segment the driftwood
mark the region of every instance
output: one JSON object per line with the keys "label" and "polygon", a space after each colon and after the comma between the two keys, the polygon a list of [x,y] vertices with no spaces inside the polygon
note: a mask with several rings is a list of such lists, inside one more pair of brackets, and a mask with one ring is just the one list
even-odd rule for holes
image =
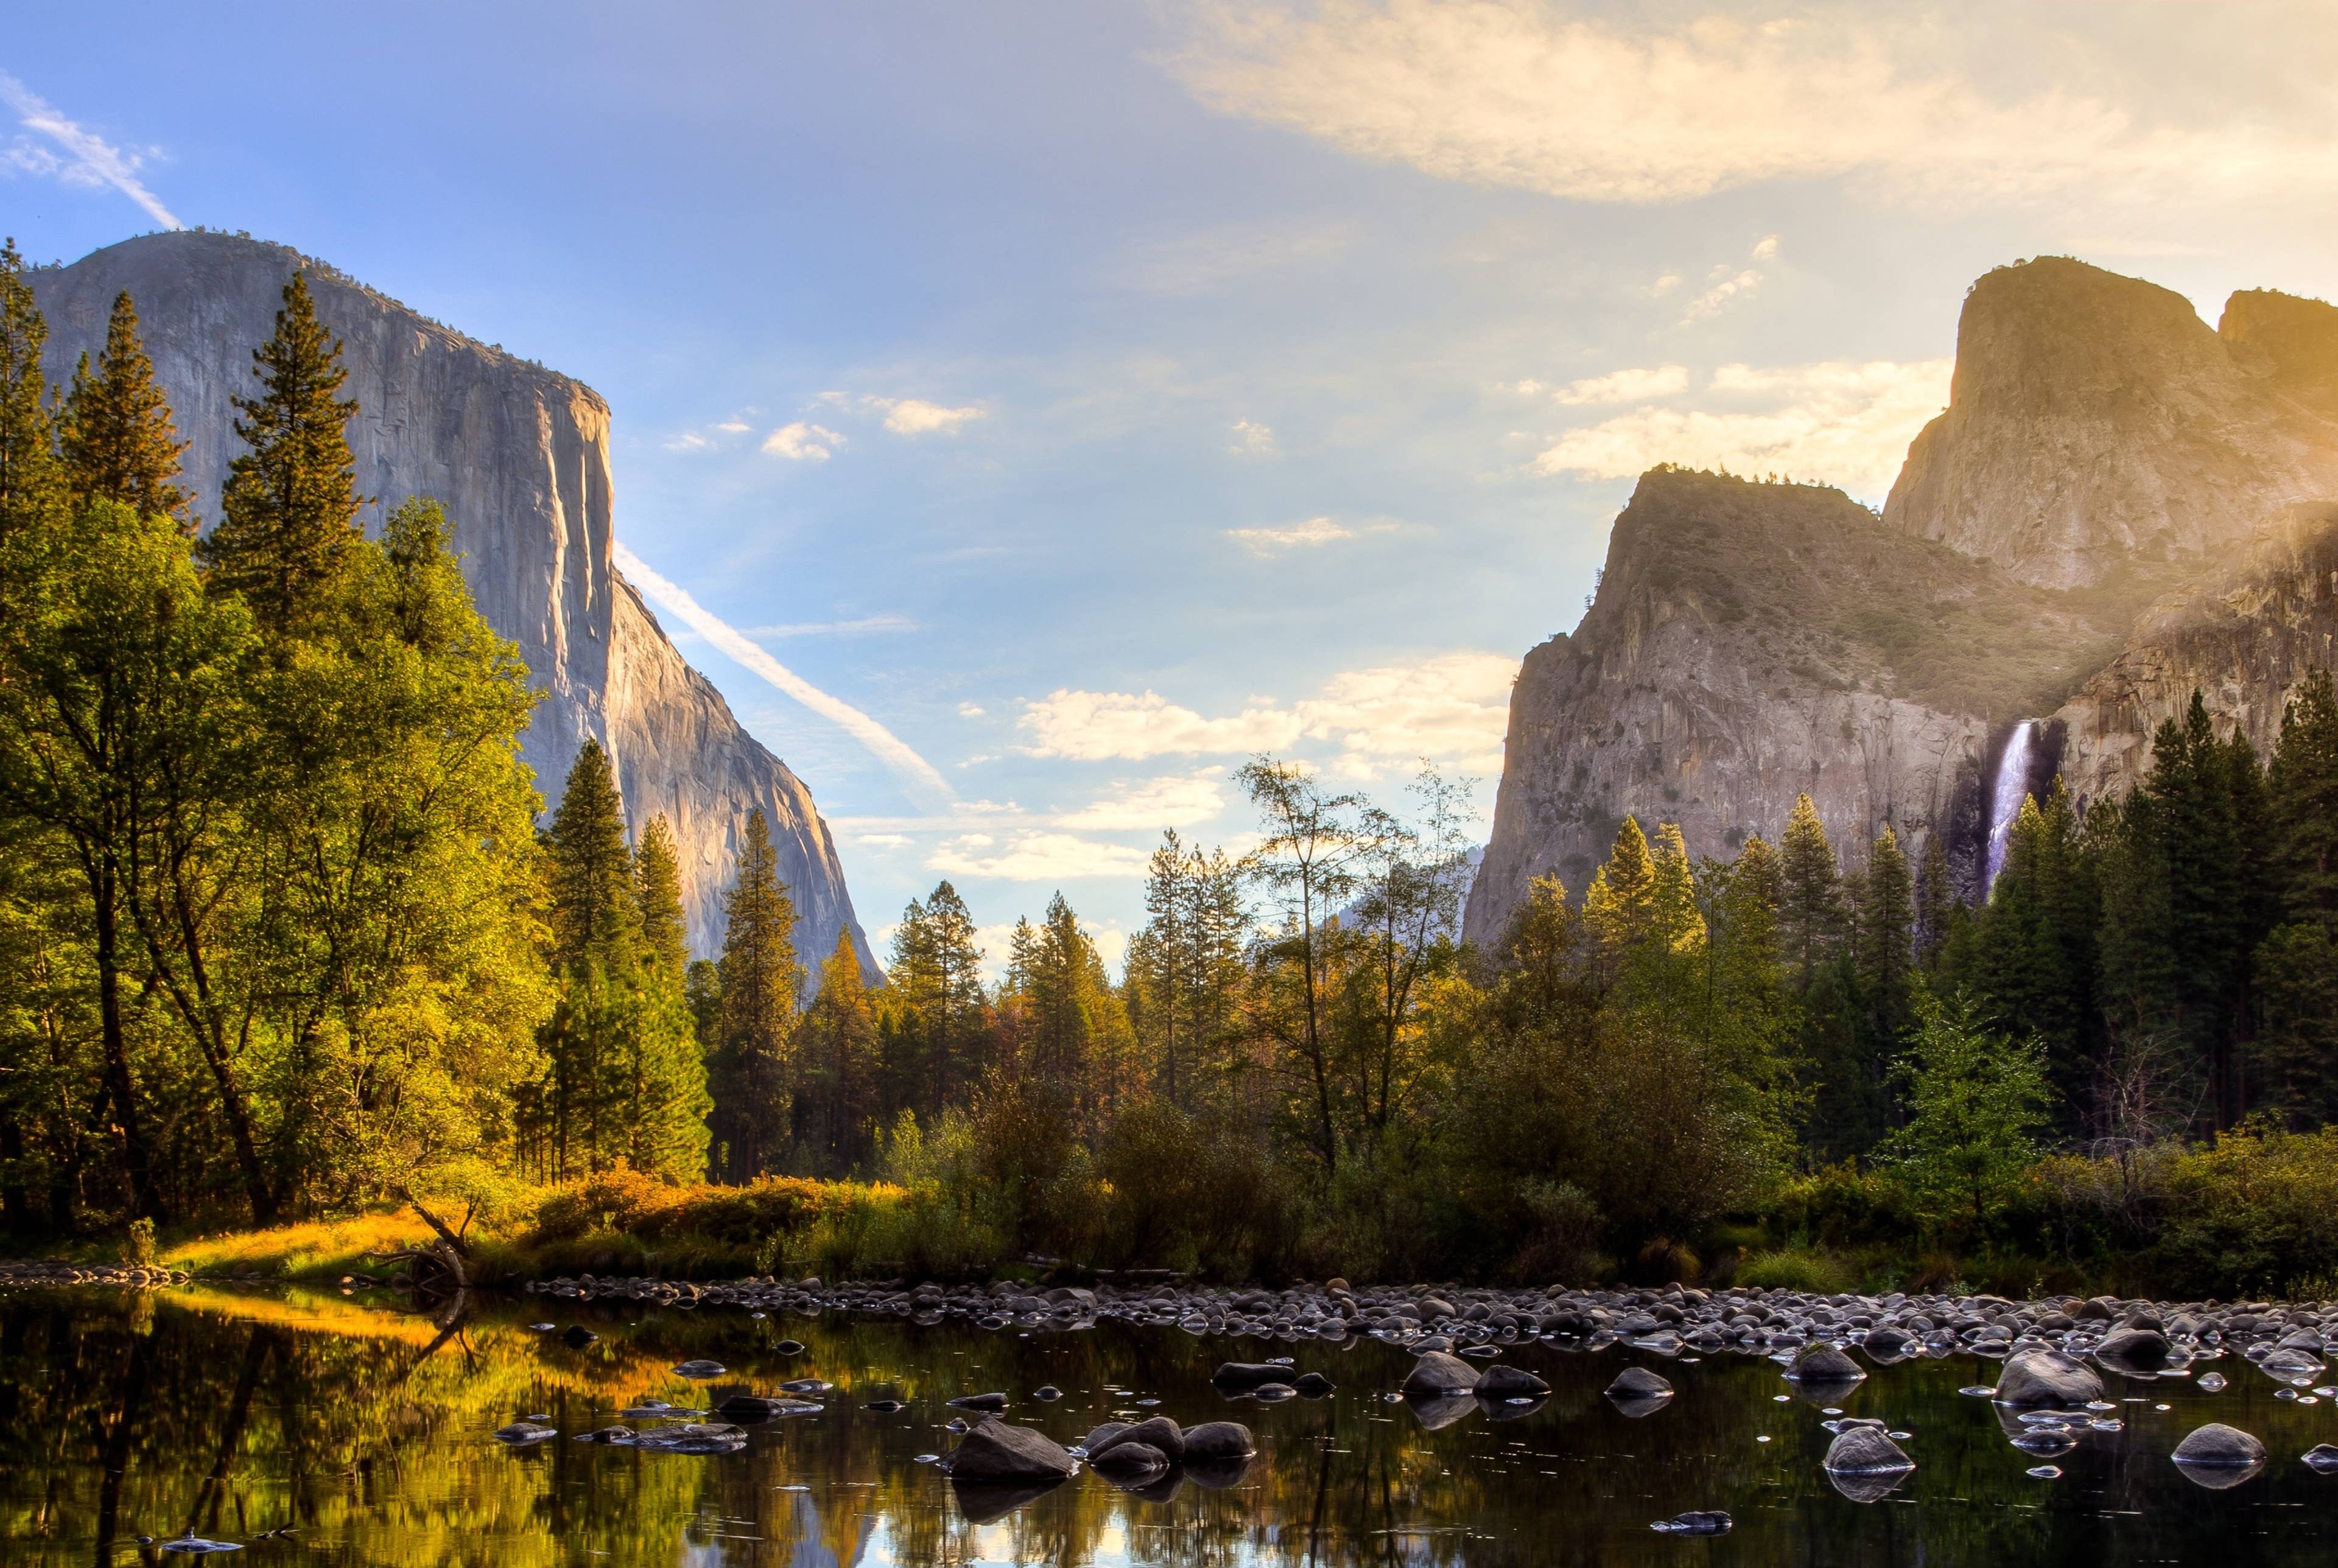
{"label": "driftwood", "polygon": [[469,1285],[461,1256],[450,1244],[441,1240],[426,1249],[415,1249],[385,1254],[368,1254],[368,1262],[380,1266],[406,1269],[415,1289],[434,1296],[463,1296]]}

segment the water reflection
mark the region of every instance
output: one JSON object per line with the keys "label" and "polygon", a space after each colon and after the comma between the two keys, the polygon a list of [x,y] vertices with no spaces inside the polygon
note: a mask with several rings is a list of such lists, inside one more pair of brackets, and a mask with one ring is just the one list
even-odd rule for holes
{"label": "water reflection", "polygon": [[[552,1330],[530,1328],[543,1304],[478,1297],[425,1316],[332,1296],[192,1290],[140,1297],[80,1292],[0,1297],[0,1560],[12,1564],[159,1563],[158,1544],[183,1534],[242,1544],[235,1563],[784,1565],[1021,1563],[1210,1564],[1561,1564],[1822,1563],[2319,1562],[2330,1553],[2338,1484],[2298,1461],[2338,1429],[2333,1405],[2276,1400],[2274,1377],[2137,1379],[2111,1394],[2117,1408],[2026,1422],[1958,1392],[1995,1369],[1970,1358],[1908,1361],[1814,1402],[1764,1360],[1669,1358],[1623,1346],[1592,1356],[1515,1345],[1505,1358],[1548,1380],[1550,1396],[1525,1406],[1464,1396],[1390,1402],[1410,1359],[1384,1345],[1202,1341],[1166,1327],[1029,1337],[883,1320],[778,1318],[605,1305],[561,1311]],[[957,1485],[918,1457],[948,1449],[949,1398],[996,1390],[1014,1399],[1006,1413],[1069,1445],[1102,1420],[1242,1420],[1261,1449],[1250,1465],[1003,1491]],[[717,1406],[807,1377],[833,1383],[818,1413],[742,1420],[736,1452],[693,1453],[575,1439],[598,1432],[734,1422]],[[1884,1420],[1919,1465],[1881,1490],[1822,1470],[1832,1412]],[[1338,1385],[1329,1396],[1265,1404],[1225,1397],[1208,1380],[1218,1361],[1283,1355]],[[2211,1419],[2255,1434],[2272,1457],[2213,1491],[2167,1458],[2181,1436]],[[1603,1396],[1618,1370],[1658,1366],[1678,1392],[1651,1410],[1625,1411]],[[1734,1515],[1731,1533],[1694,1542],[1652,1532],[1653,1523],[1705,1508]],[[540,1442],[498,1441],[498,1431],[537,1417],[560,1435]],[[2052,1425],[2053,1466],[2016,1439]],[[695,1357],[721,1363],[721,1377],[693,1382],[674,1368]]]}

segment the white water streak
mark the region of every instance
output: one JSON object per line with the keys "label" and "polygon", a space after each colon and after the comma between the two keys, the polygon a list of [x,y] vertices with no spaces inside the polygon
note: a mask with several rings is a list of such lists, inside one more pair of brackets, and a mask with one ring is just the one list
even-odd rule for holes
{"label": "white water streak", "polygon": [[2035,723],[2024,720],[2010,733],[1999,760],[1990,793],[1984,897],[1988,897],[2004,864],[2009,845],[2010,834],[2027,795]]}

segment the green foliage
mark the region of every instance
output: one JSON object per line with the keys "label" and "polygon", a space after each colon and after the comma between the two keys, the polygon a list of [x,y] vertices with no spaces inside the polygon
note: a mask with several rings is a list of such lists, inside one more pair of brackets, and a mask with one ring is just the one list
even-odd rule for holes
{"label": "green foliage", "polygon": [[1937,998],[1926,993],[1915,1000],[1915,1035],[1902,1066],[1909,1121],[1881,1147],[1887,1167],[1915,1200],[1920,1213],[1936,1227],[1966,1226],[1973,1235],[1987,1236],[1992,1213],[2019,1184],[2039,1152],[2035,1134],[2044,1126],[2049,1097],[2042,1046],[2033,1039],[2015,1039],[1984,1028],[1963,997]]}
{"label": "green foliage", "polygon": [[726,900],[728,927],[721,965],[721,1003],[710,1063],[715,1107],[713,1133],[723,1172],[736,1181],[771,1172],[781,1159],[792,1113],[793,1044],[801,981],[792,935],[797,917],[791,898],[779,878],[766,820],[759,808],[749,813],[734,884]]}
{"label": "green foliage", "polygon": [[191,528],[187,496],[177,485],[180,456],[186,444],[176,439],[170,410],[152,377],[152,367],[138,338],[136,313],[126,290],[113,300],[105,345],[93,375],[85,354],[77,368],[56,425],[56,439],[67,489],[74,506],[84,507],[96,499],[115,502],[142,514],[167,515]]}

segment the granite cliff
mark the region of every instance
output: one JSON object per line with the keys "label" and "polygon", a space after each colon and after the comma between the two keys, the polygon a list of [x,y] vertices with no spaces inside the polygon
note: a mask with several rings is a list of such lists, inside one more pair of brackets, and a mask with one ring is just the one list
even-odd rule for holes
{"label": "granite cliff", "polygon": [[[815,965],[845,930],[869,962],[830,834],[802,781],[742,728],[715,688],[683,659],[638,594],[614,569],[608,406],[590,387],[462,336],[324,267],[309,267],[319,318],[341,339],[348,395],[359,404],[349,433],[369,526],[408,496],[427,495],[445,505],[474,597],[488,622],[517,643],[545,698],[525,739],[524,756],[553,802],[584,739],[597,736],[612,754],[634,828],[663,812],[676,838],[693,952],[708,954],[721,943],[723,897],[748,811],[763,808],[800,915],[798,948]],[[187,446],[183,485],[211,517],[237,442],[230,397],[250,389],[251,349],[270,334],[282,287],[303,259],[286,247],[213,233],[181,231],[130,240],[30,278],[50,328],[47,374],[63,382],[81,353],[100,348],[113,298],[125,289],[137,303],[144,341]]]}
{"label": "granite cliff", "polygon": [[1492,940],[1535,876],[1555,871],[1578,894],[1624,814],[1680,823],[1693,854],[1726,855],[1754,831],[1775,838],[1796,793],[1810,792],[1839,848],[1853,860],[1887,822],[1913,848],[1940,832],[1963,896],[1980,893],[1989,790],[2017,723],[2027,721],[2028,786],[2042,791],[2058,770],[2082,799],[2124,793],[2148,768],[2151,732],[2200,689],[2226,732],[2237,726],[2265,750],[2297,681],[2338,656],[2338,309],[2265,290],[2235,294],[2213,331],[2180,296],[2068,260],[2042,260],[1991,272],[1965,301],[1951,406],[1918,436],[1880,517],[1834,490],[1659,469],[1645,475],[1615,526],[1598,593],[1580,625],[1528,652],[1514,692],[1492,835],[1465,921],[1470,938]]}

